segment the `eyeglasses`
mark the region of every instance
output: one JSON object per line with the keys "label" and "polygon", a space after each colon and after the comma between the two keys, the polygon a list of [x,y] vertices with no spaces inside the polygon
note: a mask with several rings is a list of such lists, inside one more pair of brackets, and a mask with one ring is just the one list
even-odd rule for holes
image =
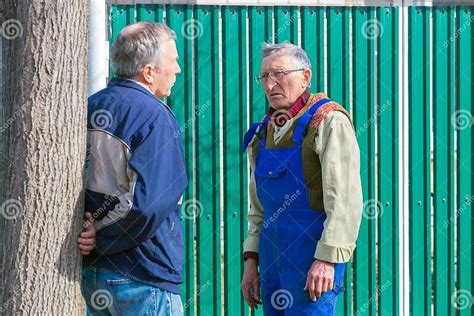
{"label": "eyeglasses", "polygon": [[271,79],[276,81],[281,79],[286,75],[294,72],[306,70],[303,67],[302,69],[284,70],[273,70],[268,72],[264,72],[259,75],[260,76],[255,76],[254,79],[258,84],[262,84],[263,81],[266,81],[269,76]]}

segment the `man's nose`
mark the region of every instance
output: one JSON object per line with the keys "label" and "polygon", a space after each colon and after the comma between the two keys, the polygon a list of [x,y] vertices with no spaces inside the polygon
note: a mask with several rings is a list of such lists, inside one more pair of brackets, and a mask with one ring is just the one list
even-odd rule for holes
{"label": "man's nose", "polygon": [[181,69],[178,63],[177,66],[176,72],[177,74],[181,73]]}

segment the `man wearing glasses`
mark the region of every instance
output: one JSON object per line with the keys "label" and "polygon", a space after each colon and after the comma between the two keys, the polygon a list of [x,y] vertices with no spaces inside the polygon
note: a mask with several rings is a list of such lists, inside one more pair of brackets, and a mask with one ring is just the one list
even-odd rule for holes
{"label": "man wearing glasses", "polygon": [[362,209],[362,193],[360,175],[359,150],[350,116],[342,107],[322,93],[313,94],[309,92],[311,77],[311,65],[306,53],[298,46],[287,43],[263,46],[263,58],[260,75],[255,78],[262,86],[271,106],[262,122],[253,124],[245,136],[243,148],[248,151],[251,173],[249,186],[250,206],[248,213],[249,228],[243,255],[246,265],[241,284],[243,295],[251,308],[257,308],[262,299],[264,315],[334,315],[337,297],[343,290],[345,264],[352,256],[360,225]]}

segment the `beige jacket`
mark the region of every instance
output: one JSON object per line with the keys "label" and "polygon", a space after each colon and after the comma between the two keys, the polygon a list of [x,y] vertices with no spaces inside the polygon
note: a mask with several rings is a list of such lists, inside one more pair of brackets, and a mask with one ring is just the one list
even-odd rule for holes
{"label": "beige jacket", "polygon": [[[344,114],[338,111],[333,111],[326,116],[319,126],[315,137],[314,150],[320,159],[322,172],[323,192],[323,202],[327,218],[324,223],[324,228],[322,236],[315,250],[314,257],[317,259],[335,263],[345,262],[349,261],[355,248],[360,225],[363,205],[360,171],[360,156],[359,149],[354,131],[350,121]],[[249,187],[250,208],[248,212],[248,234],[243,246],[243,251],[258,252],[260,231],[263,221],[263,209],[257,195],[255,179],[253,171],[255,167],[255,161],[249,161],[251,173]],[[299,114],[287,121],[285,125],[280,128],[272,125],[275,130],[274,136],[275,144],[287,132],[293,121],[299,118],[304,113]],[[251,145],[248,149],[248,156],[251,157]]]}

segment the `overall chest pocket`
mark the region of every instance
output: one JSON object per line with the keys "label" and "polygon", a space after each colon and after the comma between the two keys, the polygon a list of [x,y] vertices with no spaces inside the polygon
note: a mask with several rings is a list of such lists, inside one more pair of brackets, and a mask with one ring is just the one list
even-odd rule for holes
{"label": "overall chest pocket", "polygon": [[268,160],[268,156],[266,157],[257,158],[256,164],[255,175],[260,177],[269,178],[277,178],[282,177],[286,173],[288,161],[281,161],[273,157]]}

